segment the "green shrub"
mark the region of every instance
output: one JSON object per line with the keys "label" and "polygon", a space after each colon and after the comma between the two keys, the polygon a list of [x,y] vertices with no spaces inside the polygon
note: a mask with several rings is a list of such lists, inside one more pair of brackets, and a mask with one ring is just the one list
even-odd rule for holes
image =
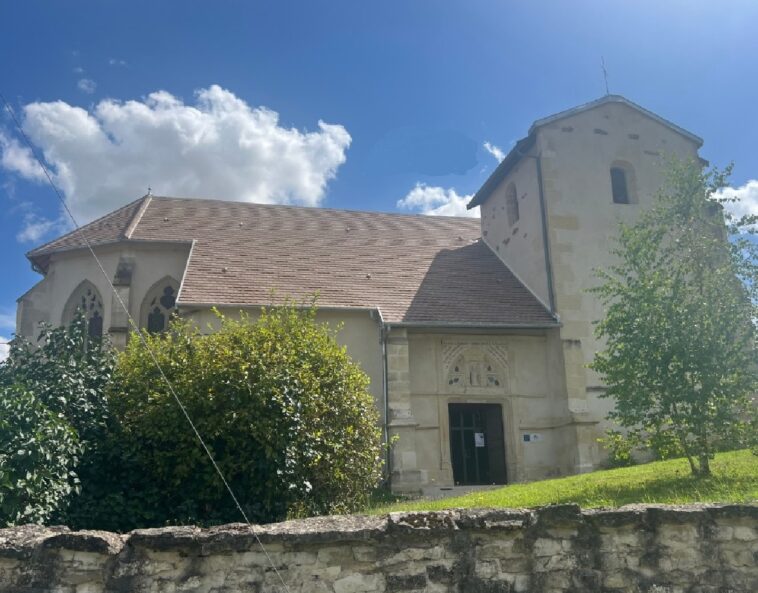
{"label": "green shrub", "polygon": [[596,440],[607,449],[608,457],[606,465],[611,468],[626,467],[634,465],[635,461],[633,454],[634,450],[637,446],[636,440],[628,435],[624,435],[619,431],[608,429],[603,437]]}
{"label": "green shrub", "polygon": [[0,526],[30,523],[45,523],[64,505],[77,485],[75,470],[81,451],[81,447],[76,432],[61,415],[50,411],[31,393],[21,388],[0,387]]}
{"label": "green shrub", "polygon": [[87,322],[81,310],[70,325],[63,327],[54,327],[48,324],[42,324],[36,345],[20,336],[13,340],[8,359],[0,365],[0,385],[10,389],[21,388],[33,393],[35,398],[51,411],[64,417],[77,432],[82,441],[95,441],[101,437],[109,414],[105,394],[106,385],[110,382],[115,362],[113,351],[107,342],[91,339],[87,333]]}
{"label": "green shrub", "polygon": [[69,327],[42,326],[37,346],[18,336],[13,342],[8,360],[0,364],[0,525],[47,522],[64,513],[73,493],[79,489],[78,466],[83,455],[90,451],[103,437],[108,413],[104,392],[111,375],[114,360],[110,350],[88,339],[85,316],[79,314]]}
{"label": "green shrub", "polygon": [[[302,311],[290,306],[264,311],[258,320],[221,318],[220,330],[204,337],[188,322],[175,322],[169,332],[146,337],[148,343],[250,519],[259,522],[279,520],[291,516],[346,512],[362,508],[380,477],[381,461],[377,407],[367,389],[368,378],[335,341],[333,330],[314,322],[315,310]],[[143,344],[134,338],[119,360],[109,397],[115,424],[92,474],[94,484],[84,481],[82,502],[74,520],[79,526],[128,528],[169,523],[212,523],[238,521],[242,518]]]}

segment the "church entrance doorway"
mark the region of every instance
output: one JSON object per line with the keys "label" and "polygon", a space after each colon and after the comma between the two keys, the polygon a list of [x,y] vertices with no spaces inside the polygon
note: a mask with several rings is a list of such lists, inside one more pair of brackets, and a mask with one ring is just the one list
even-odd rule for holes
{"label": "church entrance doorway", "polygon": [[449,404],[450,439],[451,455],[455,485],[506,484],[505,447],[502,417],[502,407],[498,404]]}

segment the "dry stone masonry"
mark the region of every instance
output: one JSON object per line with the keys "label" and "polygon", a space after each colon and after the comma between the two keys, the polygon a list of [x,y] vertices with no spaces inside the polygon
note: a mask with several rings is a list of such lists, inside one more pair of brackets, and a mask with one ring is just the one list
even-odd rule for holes
{"label": "dry stone masonry", "polygon": [[758,589],[758,505],[632,506],[614,510],[582,510],[570,504],[535,510],[476,510],[394,514],[375,517],[356,516],[316,518],[259,527],[257,532],[276,568],[275,572],[248,526],[228,525],[216,528],[175,527],[139,530],[124,535],[92,531],[74,532],[62,527],[23,526],[0,531],[0,593],[127,593],[222,593],[283,591],[276,570],[293,593],[426,592],[509,593],[755,593]]}

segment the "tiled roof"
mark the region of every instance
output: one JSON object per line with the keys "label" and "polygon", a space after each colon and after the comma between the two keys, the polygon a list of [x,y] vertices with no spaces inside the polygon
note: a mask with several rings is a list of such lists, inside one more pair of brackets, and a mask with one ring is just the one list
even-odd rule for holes
{"label": "tiled roof", "polygon": [[131,222],[134,220],[145,200],[145,196],[116,210],[82,227],[81,232],[73,231],[28,252],[27,257],[33,260],[41,256],[55,252],[73,248],[81,248],[84,244],[82,232],[91,244],[101,244],[116,241],[125,238]]}
{"label": "tiled roof", "polygon": [[[302,301],[317,293],[319,307],[378,308],[387,322],[532,326],[554,324],[556,320],[479,238],[480,228],[478,219],[380,213],[151,196],[136,202],[82,228],[94,245],[122,240],[157,241],[194,241],[179,298],[179,305],[267,305],[287,298]],[[78,235],[67,235],[29,253],[31,259],[47,257],[51,252],[82,245]]]}

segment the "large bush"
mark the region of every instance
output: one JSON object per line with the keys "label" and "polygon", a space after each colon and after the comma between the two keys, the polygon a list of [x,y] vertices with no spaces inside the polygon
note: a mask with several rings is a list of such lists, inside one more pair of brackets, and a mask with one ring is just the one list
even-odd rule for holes
{"label": "large bush", "polygon": [[78,470],[82,456],[92,450],[105,434],[105,423],[108,415],[104,388],[110,379],[114,360],[111,351],[88,338],[85,318],[80,313],[69,327],[42,326],[36,345],[18,336],[13,342],[8,359],[0,364],[0,525],[34,522],[46,522],[64,513],[73,493],[78,490]]}
{"label": "large bush", "polygon": [[[361,508],[380,475],[380,434],[377,410],[368,389],[368,378],[337,343],[331,329],[314,321],[315,312],[286,307],[264,311],[258,320],[221,318],[220,330],[204,337],[191,323],[175,322],[169,332],[146,337],[148,344],[251,520],[260,522],[278,520],[288,516],[343,512]],[[213,523],[241,520],[239,513],[144,345],[134,338],[120,358],[109,396],[115,422],[108,447],[101,450],[100,470],[93,472],[93,484],[84,483],[84,496],[74,522],[81,526],[120,528],[183,522]]]}

